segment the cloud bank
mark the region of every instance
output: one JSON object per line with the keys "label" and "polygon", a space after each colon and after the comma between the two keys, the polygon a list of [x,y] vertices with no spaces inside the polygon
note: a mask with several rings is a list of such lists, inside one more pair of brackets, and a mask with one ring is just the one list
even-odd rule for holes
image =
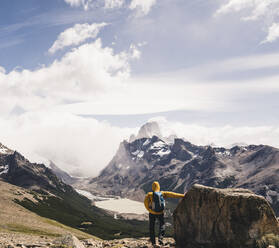
{"label": "cloud bank", "polygon": [[271,145],[279,148],[279,127],[267,125],[268,126],[234,126],[230,125],[216,126],[211,127],[202,125],[194,124],[187,124],[179,122],[175,122],[167,121],[165,118],[161,117],[159,118],[152,118],[152,120],[158,121],[159,125],[162,130],[163,135],[167,137],[170,135],[174,134],[187,140],[194,144],[199,145],[208,145],[213,144],[220,147],[229,147],[233,144],[238,143],[244,143],[248,145],[253,144],[260,145],[258,144]]}
{"label": "cloud bank", "polygon": [[[106,122],[101,122],[91,118],[84,118],[64,112],[45,111],[31,112],[9,118],[0,118],[0,142],[20,152],[33,162],[42,162],[47,164],[49,159],[63,169],[73,174],[81,176],[97,176],[100,171],[106,166],[115,154],[121,141],[128,138],[132,133],[136,134],[140,127],[134,128],[121,128],[113,126]],[[243,126],[237,127],[229,125],[211,127],[194,124],[187,124],[179,122],[172,122],[161,117],[151,119],[158,121],[164,136],[174,134],[197,145],[206,145],[214,143],[217,146],[229,146],[234,143],[243,142],[249,144],[267,144],[279,147],[279,128],[274,126]]]}
{"label": "cloud bank", "polygon": [[70,114],[58,112],[41,111],[39,112],[31,112],[9,118],[0,118],[0,142],[21,153],[33,162],[42,162],[48,164],[48,160],[51,160],[63,169],[71,173],[79,173],[84,176],[96,176],[103,167],[106,166],[116,151],[121,141],[125,138],[129,137],[129,134],[135,130],[127,128],[120,128],[112,126],[108,123],[99,121],[92,119],[87,119]]}

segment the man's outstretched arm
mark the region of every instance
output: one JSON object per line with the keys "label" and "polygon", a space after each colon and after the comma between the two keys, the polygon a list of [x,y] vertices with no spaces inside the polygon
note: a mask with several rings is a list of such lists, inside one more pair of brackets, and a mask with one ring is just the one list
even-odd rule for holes
{"label": "man's outstretched arm", "polygon": [[165,199],[166,198],[183,198],[184,196],[184,194],[182,194],[166,191],[162,191],[162,193]]}

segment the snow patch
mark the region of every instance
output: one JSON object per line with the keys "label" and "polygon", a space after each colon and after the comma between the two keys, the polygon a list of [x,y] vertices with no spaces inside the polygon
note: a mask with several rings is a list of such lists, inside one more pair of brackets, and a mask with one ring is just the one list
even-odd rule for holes
{"label": "snow patch", "polygon": [[158,141],[154,143],[150,148],[151,149],[157,149],[160,148],[158,149],[165,147],[165,143],[162,141]]}
{"label": "snow patch", "polygon": [[0,166],[0,175],[5,174],[7,174],[9,170],[9,165],[4,165],[6,166]]}
{"label": "snow patch", "polygon": [[143,146],[146,146],[150,144],[150,139],[147,139],[143,144]]}
{"label": "snow patch", "polygon": [[144,151],[139,150],[135,150],[137,151],[130,153],[134,156],[135,156],[140,159],[144,156]]}
{"label": "snow patch", "polygon": [[2,147],[0,149],[0,153],[3,154],[8,154],[9,153],[9,149]]}
{"label": "snow patch", "polygon": [[223,152],[216,152],[217,155],[222,156],[231,157],[232,155],[230,151],[227,150]]}
{"label": "snow patch", "polygon": [[168,155],[172,152],[170,150],[166,150],[162,149],[163,150],[159,150],[157,153],[157,156],[158,154],[161,158],[162,157],[166,155]]}
{"label": "snow patch", "polygon": [[132,155],[137,156],[140,152],[141,151],[137,150],[136,151],[131,153]]}
{"label": "snow patch", "polygon": [[142,151],[141,150],[137,156],[138,158],[142,158],[144,156],[144,152]]}

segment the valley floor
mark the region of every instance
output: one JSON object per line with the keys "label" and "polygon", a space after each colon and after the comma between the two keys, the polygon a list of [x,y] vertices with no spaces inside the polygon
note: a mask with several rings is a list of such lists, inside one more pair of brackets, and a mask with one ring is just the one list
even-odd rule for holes
{"label": "valley floor", "polygon": [[[104,241],[89,234],[85,233],[80,230],[66,226],[56,221],[41,217],[17,204],[16,204],[14,200],[22,200],[23,198],[27,198],[33,201],[36,201],[28,190],[9,184],[0,180],[0,248],[62,248],[73,247],[84,248],[95,247],[104,248],[102,247],[113,248],[146,248],[151,247],[148,238],[142,238],[136,239],[130,238],[115,240]],[[63,238],[73,235],[76,237],[77,242],[80,242],[82,246],[64,245]],[[166,245],[163,247],[174,247],[174,240],[170,238],[165,238]]]}

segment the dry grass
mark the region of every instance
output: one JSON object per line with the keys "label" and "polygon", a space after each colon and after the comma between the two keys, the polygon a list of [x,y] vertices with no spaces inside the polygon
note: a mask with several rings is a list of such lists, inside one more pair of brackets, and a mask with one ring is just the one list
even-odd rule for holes
{"label": "dry grass", "polygon": [[0,180],[0,231],[5,233],[9,232],[16,233],[21,233],[33,235],[42,235],[50,237],[55,237],[64,235],[68,233],[71,233],[81,239],[95,238],[95,237],[73,228],[64,225],[53,220],[41,217],[32,212],[27,210],[14,202],[14,199],[22,200],[23,198],[27,198],[35,202],[36,202],[32,194],[30,194],[28,190],[9,184]]}

